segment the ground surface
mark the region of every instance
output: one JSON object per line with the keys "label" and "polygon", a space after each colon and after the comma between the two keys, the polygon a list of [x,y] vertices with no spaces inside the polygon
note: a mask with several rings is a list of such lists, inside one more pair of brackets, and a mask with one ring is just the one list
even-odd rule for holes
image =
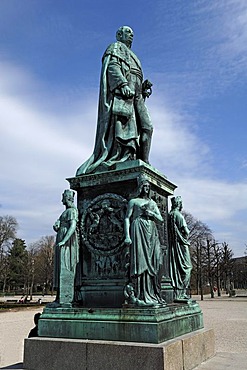
{"label": "ground surface", "polygon": [[[205,328],[214,328],[216,337],[216,348],[217,354],[214,358],[199,366],[197,370],[223,370],[228,369],[247,370],[247,292],[239,292],[242,296],[231,298],[225,295],[212,299],[206,296],[204,301],[200,301],[198,296],[192,297],[197,299],[203,311]],[[28,308],[24,310],[12,310],[5,312],[0,312],[0,369],[22,369],[23,349],[23,343],[33,325],[33,317],[36,312],[42,312],[42,307],[36,308]],[[47,300],[51,300],[48,296]]]}

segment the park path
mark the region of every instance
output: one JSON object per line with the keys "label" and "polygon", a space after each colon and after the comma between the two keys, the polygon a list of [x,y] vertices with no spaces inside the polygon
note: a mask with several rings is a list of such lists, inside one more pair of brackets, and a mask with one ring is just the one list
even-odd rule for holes
{"label": "park path", "polygon": [[[207,296],[204,301],[199,301],[199,297],[195,297],[198,301],[203,311],[204,317],[204,324],[205,328],[213,328],[215,331],[217,356],[213,359],[199,366],[197,370],[224,370],[228,368],[241,370],[247,368],[247,298],[242,297],[230,298],[226,296],[211,299]],[[37,308],[17,311],[13,310],[6,312],[0,312],[0,369],[5,369],[9,366],[23,362],[23,345],[24,341],[33,325],[33,317],[36,312],[42,312],[42,307]],[[8,368],[22,369],[21,365],[17,365]],[[234,364],[233,368],[230,364]]]}
{"label": "park path", "polygon": [[12,309],[6,312],[0,312],[0,368],[9,365],[21,362],[23,361],[23,351],[24,339],[28,336],[30,329],[34,326],[33,319],[35,312],[42,312],[42,306],[34,309],[33,308],[17,310]]}
{"label": "park path", "polygon": [[199,303],[202,308],[204,316],[204,324],[205,328],[213,328],[215,333],[216,343],[216,356],[197,367],[195,370],[224,370],[228,369],[237,370],[247,370],[247,295],[244,297],[236,297],[230,298],[226,295],[221,297],[216,297],[213,299],[207,297],[204,301],[200,301]]}

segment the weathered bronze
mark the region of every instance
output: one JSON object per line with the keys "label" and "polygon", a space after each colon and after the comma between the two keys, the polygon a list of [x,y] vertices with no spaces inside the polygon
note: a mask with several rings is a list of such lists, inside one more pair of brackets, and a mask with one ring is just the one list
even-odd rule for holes
{"label": "weathered bronze", "polygon": [[[45,308],[39,323],[39,336],[98,340],[127,341],[150,343],[160,343],[203,327],[202,313],[197,303],[189,298],[186,293],[190,281],[191,266],[188,237],[189,231],[181,213],[182,203],[180,196],[172,199],[172,209],[168,217],[168,197],[174,194],[176,186],[148,163],[152,132],[152,125],[144,100],[152,94],[152,85],[148,80],[144,81],[140,62],[131,49],[133,38],[133,30],[125,25],[117,31],[117,41],[109,46],[104,54],[101,77],[97,131],[93,155],[78,169],[75,177],[68,179],[70,188],[77,192],[77,209],[73,204],[74,192],[68,189],[64,192],[62,201],[66,208],[53,227],[57,234],[55,252],[55,284],[58,294],[55,302]],[[80,237],[78,242],[77,233],[77,226]]]}
{"label": "weathered bronze", "polygon": [[182,199],[180,196],[172,197],[172,205],[171,210],[169,214],[169,225],[170,247],[170,256],[169,263],[170,275],[174,292],[175,300],[188,300],[187,289],[189,285],[192,266],[190,255],[189,246],[190,244],[188,240],[189,231],[184,217],[181,213],[182,207]]}
{"label": "weathered bronze", "polygon": [[87,173],[91,173],[102,169],[106,169],[117,163],[135,159],[140,159],[148,163],[153,128],[150,117],[145,104],[145,98],[150,96],[152,92],[152,84],[147,80],[143,81],[143,74],[140,61],[131,49],[134,33],[130,27],[124,26],[119,28],[116,34],[117,41],[109,46],[103,55],[100,88],[98,112],[98,120],[94,151],[90,158],[84,163],[80,167],[77,171],[77,176]]}
{"label": "weathered bronze", "polygon": [[[164,222],[156,203],[149,197],[150,191],[150,186],[149,182],[145,176],[139,176],[139,197],[129,200],[125,223],[125,243],[130,246],[130,269],[129,273],[131,282],[126,286],[125,293],[125,298],[129,293],[129,299],[130,303],[135,303],[139,306],[151,306],[165,303],[160,294],[160,288],[159,273],[163,260],[158,231],[156,226],[156,222]],[[135,292],[136,300],[133,302],[133,292]],[[132,290],[132,283],[134,286]]]}
{"label": "weathered bronze", "polygon": [[[81,279],[76,288],[76,293],[79,305],[85,307],[98,307],[113,308],[122,307],[124,301],[128,300],[129,288],[123,292],[128,283],[133,284],[135,279],[130,280],[129,275],[130,249],[133,248],[125,243],[124,222],[129,201],[138,197],[138,179],[144,175],[149,181],[151,189],[149,196],[156,205],[162,217],[163,222],[154,222],[159,238],[156,252],[161,248],[161,264],[157,281],[161,282],[161,295],[167,303],[173,302],[173,291],[168,274],[167,261],[168,240],[167,229],[167,197],[173,194],[175,185],[171,183],[159,172],[141,160],[122,162],[113,169],[92,174],[86,174],[69,179],[70,187],[77,192],[77,200],[79,214],[80,248],[80,254]],[[132,224],[132,215],[129,222]]]}
{"label": "weathered bronze", "polygon": [[74,204],[74,192],[66,189],[62,195],[62,202],[66,208],[55,223],[53,227],[57,234],[55,247],[54,268],[54,287],[57,291],[56,300],[48,306],[53,307],[57,307],[61,306],[66,307],[71,307],[74,299],[74,284],[76,267],[79,260],[79,248],[77,232],[78,211]]}

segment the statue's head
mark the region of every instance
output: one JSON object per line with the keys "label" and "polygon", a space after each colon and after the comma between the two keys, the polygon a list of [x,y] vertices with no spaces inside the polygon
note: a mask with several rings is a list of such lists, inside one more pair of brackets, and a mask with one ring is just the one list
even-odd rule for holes
{"label": "statue's head", "polygon": [[131,48],[132,42],[133,42],[133,38],[134,34],[132,29],[128,26],[123,26],[119,28],[116,33],[116,37],[117,41],[119,41],[123,43],[128,47]]}
{"label": "statue's head", "polygon": [[66,189],[66,191],[65,189],[62,195],[62,200],[63,204],[68,203],[73,203],[74,201],[74,197],[75,193],[71,190],[70,189]]}
{"label": "statue's head", "polygon": [[172,209],[174,209],[179,208],[177,209],[182,210],[182,198],[181,196],[178,196],[174,197],[171,199]]}
{"label": "statue's head", "polygon": [[139,195],[141,195],[145,193],[149,196],[150,194],[150,183],[148,179],[145,175],[141,174],[138,178],[137,180],[138,182],[138,188],[139,192],[138,190]]}

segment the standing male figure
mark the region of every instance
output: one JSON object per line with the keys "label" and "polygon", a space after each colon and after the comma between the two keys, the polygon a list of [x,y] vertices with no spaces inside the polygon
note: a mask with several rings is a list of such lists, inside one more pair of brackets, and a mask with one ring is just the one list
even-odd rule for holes
{"label": "standing male figure", "polygon": [[91,156],[77,171],[77,176],[86,173],[94,172],[100,165],[109,167],[118,162],[122,162],[133,159],[140,159],[148,163],[153,128],[151,121],[145,102],[145,98],[151,94],[151,83],[147,80],[143,82],[143,75],[140,61],[131,49],[134,34],[132,29],[128,26],[124,26],[119,28],[116,34],[117,41],[109,46],[103,55],[100,88],[97,129],[94,152]]}

